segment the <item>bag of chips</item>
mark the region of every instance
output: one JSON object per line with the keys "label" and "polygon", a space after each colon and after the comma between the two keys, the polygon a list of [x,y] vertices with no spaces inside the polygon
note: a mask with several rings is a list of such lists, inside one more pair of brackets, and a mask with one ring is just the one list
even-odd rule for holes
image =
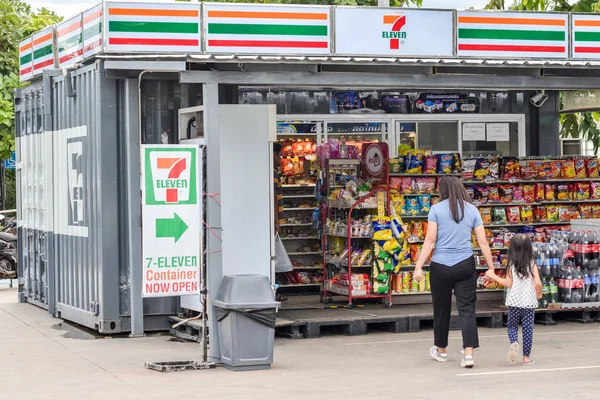
{"label": "bag of chips", "polygon": [[580,204],[578,208],[580,215],[582,219],[591,219],[592,217],[592,205],[587,204]]}
{"label": "bag of chips", "polygon": [[556,160],[558,161],[552,161],[550,162],[551,174],[551,179],[561,179],[563,172],[563,163],[564,162]]}
{"label": "bag of chips", "polygon": [[600,200],[600,182],[591,182],[591,198],[596,200]]}
{"label": "bag of chips", "polygon": [[404,162],[397,158],[392,158],[389,160],[390,172],[393,173],[402,173],[404,170]]}
{"label": "bag of chips", "polygon": [[547,206],[547,221],[550,222],[558,222],[559,220],[559,216],[558,207],[554,205],[549,205],[551,206]]}
{"label": "bag of chips", "polygon": [[490,160],[483,158],[479,158],[481,159],[477,159],[476,166],[474,174],[475,179],[484,180],[490,176]]}
{"label": "bag of chips", "polygon": [[545,200],[548,201],[554,201],[556,198],[556,193],[555,184],[545,184]]}
{"label": "bag of chips", "polygon": [[453,162],[452,173],[459,174],[461,173],[462,169],[462,167],[461,158],[459,153],[454,153],[453,156]]}
{"label": "bag of chips", "polygon": [[587,162],[587,174],[589,178],[598,178],[600,177],[600,173],[598,163],[598,159],[593,158],[595,159],[588,159]]}
{"label": "bag of chips", "polygon": [[490,207],[479,207],[479,211],[484,225],[488,225],[492,224],[492,212]]}
{"label": "bag of chips", "polygon": [[586,160],[582,158],[579,158],[575,160],[575,168],[576,178],[580,179],[584,179],[587,178],[587,165]]}
{"label": "bag of chips", "polygon": [[506,211],[508,223],[513,224],[517,224],[521,222],[521,216],[520,207],[518,206],[511,206],[513,207],[508,207]]}
{"label": "bag of chips", "polygon": [[600,205],[592,205],[592,218],[596,219],[599,218],[600,218]]}
{"label": "bag of chips", "polygon": [[469,181],[469,180],[473,180],[475,176],[475,172],[477,161],[477,159],[465,159],[462,163],[462,171],[463,179]]}
{"label": "bag of chips", "polygon": [[535,188],[535,201],[544,201],[545,199],[545,185],[542,183],[536,183]]}
{"label": "bag of chips", "polygon": [[578,182],[576,183],[575,184],[574,191],[576,201],[577,200],[589,200],[591,196],[590,183],[588,182]]}
{"label": "bag of chips", "polygon": [[547,220],[547,211],[546,206],[538,206],[534,207],[534,220],[539,222],[543,222]]}
{"label": "bag of chips", "polygon": [[562,178],[567,179],[575,179],[576,177],[575,161],[573,160],[566,160],[563,162],[562,169]]}
{"label": "bag of chips", "polygon": [[413,193],[413,179],[409,177],[403,177],[401,183],[400,191],[405,194],[409,194]]}
{"label": "bag of chips", "polygon": [[489,192],[489,201],[492,202],[498,202],[500,201],[500,197],[499,188],[496,186],[492,186],[488,188]]}
{"label": "bag of chips", "polygon": [[502,179],[504,180],[519,179],[521,176],[521,170],[518,158],[510,157],[503,158],[502,173]]}
{"label": "bag of chips", "polygon": [[513,202],[523,202],[524,200],[524,195],[522,186],[518,185],[515,185],[513,189]]}
{"label": "bag of chips", "polygon": [[525,205],[521,207],[521,220],[524,224],[525,223],[533,222],[533,207],[528,205]]}
{"label": "bag of chips", "polygon": [[453,160],[454,158],[452,154],[440,154],[439,156],[438,154],[439,160],[439,161],[437,169],[437,173],[440,174],[450,174],[452,173],[453,165]]}
{"label": "bag of chips", "polygon": [[525,202],[530,203],[535,202],[535,186],[530,184],[527,184],[522,186],[523,192],[523,198]]}
{"label": "bag of chips", "polygon": [[565,183],[561,183],[556,186],[556,199],[560,201],[567,201],[569,197],[569,190],[568,192],[569,186]]}
{"label": "bag of chips", "polygon": [[493,224],[505,224],[507,223],[506,210],[504,207],[493,207],[492,212]]}
{"label": "bag of chips", "polygon": [[500,197],[500,201],[504,203],[509,203],[513,201],[513,186],[511,185],[502,185],[499,187]]}
{"label": "bag of chips", "polygon": [[428,214],[430,210],[431,206],[431,195],[422,195],[417,199],[419,200],[420,212],[423,214]]}
{"label": "bag of chips", "polygon": [[438,156],[434,155],[430,156],[426,156],[425,158],[424,169],[424,174],[436,174],[437,169],[438,165]]}
{"label": "bag of chips", "polygon": [[420,151],[414,150],[409,153],[407,157],[406,168],[406,174],[422,174],[424,165],[424,154]]}

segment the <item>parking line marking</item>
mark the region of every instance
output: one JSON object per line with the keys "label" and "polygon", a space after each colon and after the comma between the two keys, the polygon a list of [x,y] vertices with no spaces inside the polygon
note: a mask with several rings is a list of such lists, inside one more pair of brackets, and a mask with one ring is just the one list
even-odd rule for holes
{"label": "parking line marking", "polygon": [[600,365],[596,365],[592,366],[587,366],[565,367],[554,368],[538,369],[521,369],[515,370],[493,371],[489,372],[469,373],[456,374],[456,376],[479,376],[500,375],[513,374],[528,373],[547,372],[562,371],[577,370],[596,369],[600,368]]}
{"label": "parking line marking", "polygon": [[[422,342],[431,342],[433,338],[424,338],[422,339],[391,340],[389,341],[379,341],[361,342],[345,343],[345,346],[352,346],[385,344],[403,343]],[[534,337],[538,336],[547,335],[566,335],[570,334],[591,333],[595,333],[600,332],[600,329],[592,329],[588,330],[577,330],[569,331],[547,332],[534,332]],[[489,335],[479,336],[479,338],[503,338],[507,336],[505,333],[501,335]],[[449,340],[460,340],[463,338],[460,336],[456,337],[449,337]]]}

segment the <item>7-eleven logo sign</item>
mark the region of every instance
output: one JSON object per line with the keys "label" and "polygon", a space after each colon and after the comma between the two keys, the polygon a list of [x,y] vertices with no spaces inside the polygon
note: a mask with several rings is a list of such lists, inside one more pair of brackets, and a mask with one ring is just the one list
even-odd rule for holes
{"label": "7-eleven logo sign", "polygon": [[175,148],[145,148],[145,176],[146,204],[150,205],[173,204],[196,204],[197,200],[195,187],[196,183],[196,173],[195,169],[196,163],[194,151]]}
{"label": "7-eleven logo sign", "polygon": [[389,39],[389,45],[391,50],[396,50],[400,49],[400,45],[401,41],[407,37],[406,32],[402,32],[402,28],[406,25],[406,15],[383,15],[383,21],[384,25],[390,26],[390,30],[384,31],[382,33],[382,38]]}

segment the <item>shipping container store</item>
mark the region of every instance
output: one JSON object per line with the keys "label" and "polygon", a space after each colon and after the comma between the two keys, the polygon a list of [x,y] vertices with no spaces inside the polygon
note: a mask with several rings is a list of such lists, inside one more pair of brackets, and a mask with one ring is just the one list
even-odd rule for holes
{"label": "shipping container store", "polygon": [[[443,10],[193,3],[139,3],[105,2],[58,25],[44,29],[20,43],[20,77],[31,84],[15,92],[19,242],[19,299],[47,309],[50,314],[105,333],[168,329],[168,317],[181,311],[179,297],[141,298],[140,144],[166,144],[203,135],[207,151],[207,193],[220,193],[219,140],[210,134],[219,130],[219,104],[276,104],[278,122],[308,121],[318,127],[314,137],[326,141],[329,125],[337,123],[386,123],[381,139],[395,146],[402,141],[402,125],[435,123],[456,124],[475,122],[509,122],[516,138],[512,152],[519,156],[560,154],[560,139],[544,132],[558,132],[559,90],[600,89],[600,44],[588,40],[590,31],[600,31],[600,16],[563,13],[486,12]],[[403,95],[422,92],[465,92],[480,99],[480,113],[468,116],[417,115],[388,112],[346,115],[329,113],[332,92],[365,91]],[[218,288],[223,270],[221,254],[207,254],[209,295]],[[206,201],[207,224],[219,228],[222,209]],[[529,102],[537,93],[547,97],[539,108]],[[435,20],[436,35],[423,31],[422,26],[431,26]],[[468,149],[461,139],[456,150]],[[207,235],[208,250],[214,240]],[[546,35],[536,33],[542,25]]]}

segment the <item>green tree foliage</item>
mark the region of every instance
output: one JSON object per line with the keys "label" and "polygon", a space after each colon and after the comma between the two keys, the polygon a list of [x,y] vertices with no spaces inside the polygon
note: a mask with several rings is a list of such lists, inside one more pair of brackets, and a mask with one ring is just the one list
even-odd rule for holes
{"label": "green tree foliage", "polygon": [[[587,112],[583,113],[560,114],[561,130],[561,135],[564,137],[581,138],[592,142],[596,153],[600,147],[600,130],[597,125],[600,121],[600,113],[596,112]],[[518,0],[509,5],[508,9],[513,10],[538,11],[551,11],[574,12],[584,13],[587,12],[600,12],[600,0],[580,0],[573,4],[569,4],[568,0]],[[504,0],[492,0],[486,5],[485,9],[504,10],[506,5]],[[562,93],[561,95],[561,106],[562,104]]]}
{"label": "green tree foliage", "polygon": [[[22,86],[19,81],[19,56],[18,49],[20,41],[37,31],[62,19],[50,10],[43,8],[33,13],[31,7],[26,3],[20,0],[0,0],[0,160],[8,159],[15,147],[14,126],[13,94],[15,89]],[[15,201],[15,194],[14,173],[8,173],[6,177],[7,197],[7,206],[14,207]]]}

